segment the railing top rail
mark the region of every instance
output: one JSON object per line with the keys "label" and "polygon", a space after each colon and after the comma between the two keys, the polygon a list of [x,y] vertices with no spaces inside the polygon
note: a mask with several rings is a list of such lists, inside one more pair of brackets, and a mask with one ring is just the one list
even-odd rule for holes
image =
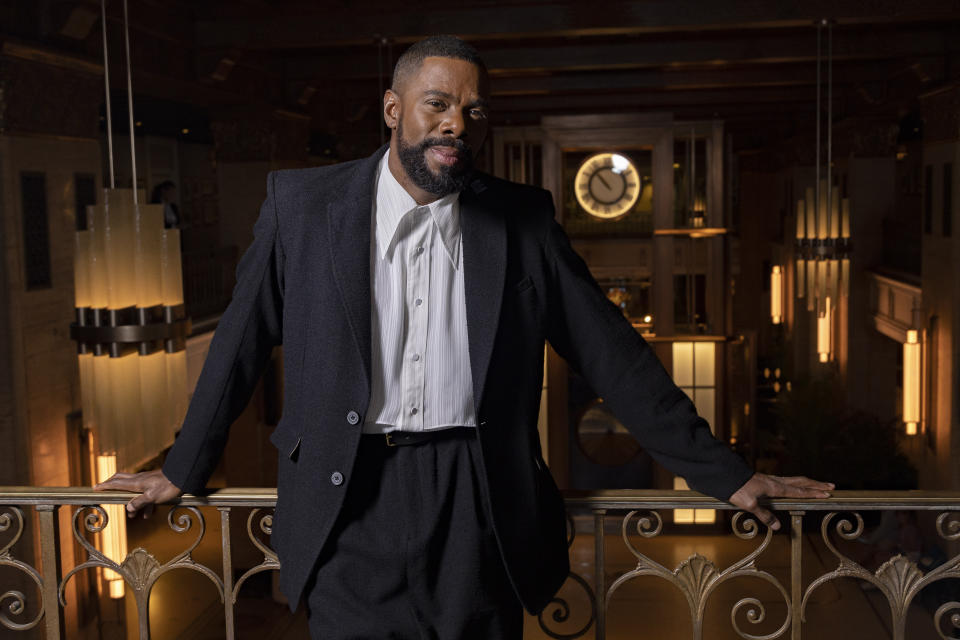
{"label": "railing top rail", "polygon": [[[834,491],[831,498],[819,500],[773,499],[768,502],[775,509],[781,511],[832,511],[855,510],[960,510],[960,491]],[[564,491],[567,507],[574,511],[644,509],[699,508],[732,510],[736,507],[692,491],[678,491],[652,489],[628,490]],[[0,504],[19,505],[56,505],[123,504],[130,500],[132,493],[113,491],[95,491],[87,487],[46,487],[0,486]],[[185,495],[180,499],[179,504],[193,506],[240,507],[261,507],[275,505],[276,488],[252,488],[232,487],[214,490],[203,496]]]}
{"label": "railing top rail", "polygon": [[[834,491],[829,499],[772,499],[765,501],[774,509],[780,511],[832,511],[855,510],[960,510],[960,491],[913,491]],[[632,490],[565,491],[564,496],[567,507],[573,510],[586,510],[609,509],[614,510],[635,509],[707,508],[712,509],[735,510],[734,506],[693,491],[644,490]]]}

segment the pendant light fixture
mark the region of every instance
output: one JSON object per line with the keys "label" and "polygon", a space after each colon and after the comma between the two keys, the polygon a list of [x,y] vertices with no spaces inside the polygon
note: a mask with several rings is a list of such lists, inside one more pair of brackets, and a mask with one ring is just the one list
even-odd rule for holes
{"label": "pendant light fixture", "polygon": [[[795,280],[798,299],[806,298],[806,310],[815,314],[817,329],[817,349],[820,362],[827,363],[834,358],[834,317],[838,301],[849,297],[850,257],[852,246],[850,235],[850,207],[848,198],[841,198],[832,178],[832,24],[827,18],[817,21],[817,61],[815,186],[806,188],[803,198],[797,202],[796,229],[796,261]],[[823,35],[826,31],[826,132],[825,141],[826,163],[821,167],[823,156],[821,126],[823,118],[822,97]]]}
{"label": "pendant light fixture", "polygon": [[[137,180],[127,0],[123,0],[132,189],[116,188],[114,166],[112,121],[107,40],[106,0],[101,0],[109,181],[101,202],[87,208],[87,228],[76,233],[75,270],[76,321],[71,325],[71,336],[77,343],[84,425],[92,436],[92,454],[97,483],[117,472],[135,470],[169,446],[185,412],[187,396],[185,339],[190,327],[184,310],[179,230],[163,228],[163,205],[140,203]],[[126,556],[126,525],[122,505],[106,505],[109,524],[101,533],[100,549],[113,560],[121,563]],[[124,596],[124,581],[115,573],[104,574],[110,596],[117,599]]]}

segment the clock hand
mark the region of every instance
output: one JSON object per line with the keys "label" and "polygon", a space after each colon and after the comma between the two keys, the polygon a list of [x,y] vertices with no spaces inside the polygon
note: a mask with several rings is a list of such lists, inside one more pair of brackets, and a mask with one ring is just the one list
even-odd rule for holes
{"label": "clock hand", "polygon": [[604,180],[600,172],[599,171],[596,175],[596,176],[600,181],[607,189],[611,188],[609,184],[608,184],[606,180]]}

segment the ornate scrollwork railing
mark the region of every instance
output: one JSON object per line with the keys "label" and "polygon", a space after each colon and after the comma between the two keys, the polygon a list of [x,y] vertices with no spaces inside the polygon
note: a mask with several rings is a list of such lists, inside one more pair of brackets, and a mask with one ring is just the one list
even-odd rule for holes
{"label": "ornate scrollwork railing", "polygon": [[[705,610],[722,585],[725,593],[762,583],[776,595],[775,613],[758,593],[745,592],[730,606],[728,626],[736,636],[748,640],[812,637],[818,633],[807,621],[807,613],[818,606],[812,595],[825,585],[845,578],[871,585],[890,609],[890,636],[897,640],[906,639],[908,611],[927,628],[927,634],[947,640],[960,640],[960,597],[946,589],[941,600],[918,612],[918,595],[931,584],[954,585],[960,580],[960,494],[943,492],[839,493],[824,501],[775,500],[770,505],[790,523],[782,535],[773,533],[748,514],[735,513],[710,531],[721,537],[725,521],[738,544],[750,547],[736,560],[723,564],[697,551],[674,566],[652,559],[652,544],[668,544],[671,533],[681,530],[666,517],[672,509],[733,509],[727,505],[691,492],[608,491],[568,494],[568,546],[574,556],[593,544],[593,576],[575,565],[564,589],[537,618],[542,637],[569,639],[585,637],[607,638],[609,614],[622,615],[624,609],[610,608],[610,602],[637,580],[651,579],[681,593],[686,603],[694,640],[707,636]],[[204,497],[185,496],[169,510],[165,525],[174,536],[185,536],[184,549],[162,564],[148,549],[136,548],[124,558],[110,558],[89,541],[89,535],[103,533],[110,525],[106,506],[126,503],[130,494],[94,492],[78,488],[0,488],[0,636],[44,625],[46,639],[65,638],[62,610],[65,590],[78,573],[91,569],[112,571],[121,577],[136,600],[140,638],[149,638],[149,603],[152,587],[160,577],[180,568],[200,573],[212,582],[224,606],[226,638],[234,638],[234,612],[242,588],[254,574],[280,569],[280,562],[267,541],[272,532],[276,495],[273,489],[225,489]],[[921,566],[906,555],[893,555],[873,571],[856,560],[847,548],[865,537],[864,513],[886,510],[928,512],[930,528],[942,551],[938,564]],[[237,508],[250,508],[245,520],[246,538],[263,558],[234,578],[230,518]],[[220,516],[222,568],[205,566],[193,556],[207,532],[205,517],[211,515],[200,507],[214,507]],[[60,570],[58,516],[64,509],[70,516],[72,537],[87,556],[75,566]],[[802,575],[804,541],[824,548],[829,565],[817,575]],[[788,577],[768,558],[787,549],[790,556]],[[25,536],[39,539],[40,557],[35,563]]]}

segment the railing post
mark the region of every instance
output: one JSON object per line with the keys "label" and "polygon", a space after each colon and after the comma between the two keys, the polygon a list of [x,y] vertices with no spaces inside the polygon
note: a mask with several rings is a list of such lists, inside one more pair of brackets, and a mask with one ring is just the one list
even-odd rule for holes
{"label": "railing post", "polygon": [[61,574],[58,512],[59,506],[49,504],[41,504],[36,507],[39,519],[43,586],[43,603],[45,620],[46,640],[60,640],[65,634],[64,622],[61,616],[58,591]]}
{"label": "railing post", "polygon": [[230,507],[217,507],[221,517],[221,542],[223,573],[223,592],[226,636],[226,640],[234,640],[235,632],[233,590],[234,592],[233,578],[232,555],[230,532]]}
{"label": "railing post", "polygon": [[596,640],[604,640],[606,627],[606,596],[605,573],[605,538],[604,525],[606,510],[599,509],[594,511],[594,530],[595,554],[594,563],[595,567],[594,586],[597,611],[596,616],[596,631],[595,636]]}
{"label": "railing post", "polygon": [[791,640],[801,640],[801,634],[802,572],[802,527],[804,511],[790,511],[791,521],[790,541],[791,545],[791,599],[792,603],[791,610],[792,617],[791,624]]}

